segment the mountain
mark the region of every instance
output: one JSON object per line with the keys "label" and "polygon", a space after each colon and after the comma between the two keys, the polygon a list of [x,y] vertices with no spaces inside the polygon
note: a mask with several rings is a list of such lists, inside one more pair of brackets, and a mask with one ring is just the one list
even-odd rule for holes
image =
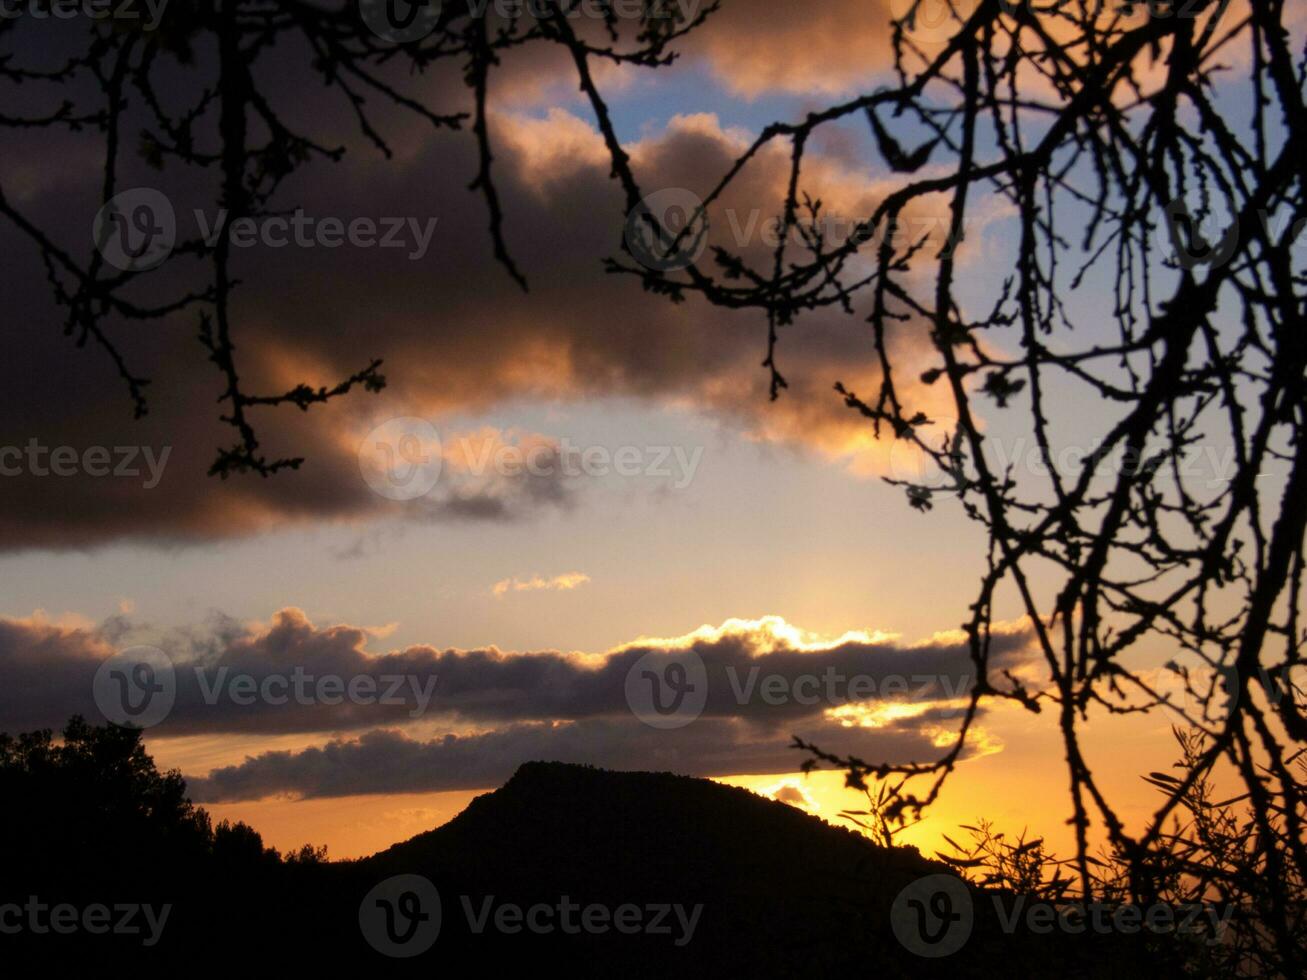
{"label": "mountain", "polygon": [[[828,977],[842,973],[883,977],[990,977],[998,972],[1026,977],[1165,977],[1169,974],[1138,937],[1006,929],[993,901],[965,885],[946,865],[925,859],[913,848],[880,848],[853,830],[837,827],[784,803],[703,779],[653,772],[614,772],[566,763],[524,764],[503,788],[476,798],[455,820],[355,864],[360,890],[368,883],[419,874],[436,886],[441,908],[439,932],[424,959],[476,968],[554,962],[568,964],[568,973],[606,977],[683,976]],[[958,949],[938,958],[916,954],[899,937],[914,935],[914,910],[895,900],[904,889],[943,879],[954,887]],[[648,924],[652,908],[668,906],[683,912],[666,916],[667,933],[623,935],[612,929],[565,934],[558,922],[563,895],[576,905],[634,906]],[[538,907],[547,933],[474,928],[480,916],[490,923],[498,909]],[[944,947],[921,946],[933,954]]]}
{"label": "mountain", "polygon": [[[834,827],[789,805],[737,788],[667,773],[614,772],[557,763],[529,763],[500,789],[479,797],[451,822],[359,863],[376,877],[419,872],[438,884],[444,912],[438,946],[477,958],[541,947],[583,957],[612,955],[628,970],[699,967],[762,970],[765,975],[857,964],[857,955],[894,942],[888,926],[889,903],[902,886],[922,876],[948,871],[907,848],[879,849],[851,830]],[[556,903],[563,897],[613,908],[623,904],[681,906],[684,916],[669,915],[671,935],[565,934],[477,937],[468,924],[467,907],[480,911],[491,894],[496,905]],[[692,937],[677,947],[687,930],[675,928],[701,906]]]}
{"label": "mountain", "polygon": [[177,773],[159,774],[133,731],[87,726],[75,718],[58,743],[47,733],[0,740],[0,958],[19,976],[24,966],[176,976],[217,972],[271,976],[283,971],[362,970],[426,977],[476,973],[515,975],[543,968],[580,977],[829,977],[843,973],[879,977],[1167,977],[1175,937],[1029,927],[1005,914],[1023,898],[982,894],[912,848],[884,848],[778,801],[705,780],[654,772],[616,772],[550,762],[524,764],[503,787],[478,797],[451,822],[359,861],[328,862],[310,852],[282,858],[245,825],[211,827],[207,814],[190,806]]}

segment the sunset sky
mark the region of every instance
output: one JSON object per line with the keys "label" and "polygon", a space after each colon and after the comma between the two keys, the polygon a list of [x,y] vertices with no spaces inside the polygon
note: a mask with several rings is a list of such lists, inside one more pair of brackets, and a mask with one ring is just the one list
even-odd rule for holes
{"label": "sunset sky", "polygon": [[[156,762],[186,774],[195,799],[216,817],[247,820],[277,847],[326,843],[333,857],[361,856],[444,822],[527,760],[542,758],[718,777],[797,804],[831,820],[861,802],[835,772],[803,777],[791,734],[872,760],[932,759],[946,745],[960,702],[937,689],[895,708],[768,710],[714,689],[703,717],[674,732],[645,726],[622,702],[621,677],[637,656],[695,649],[708,664],[768,665],[789,676],[834,665],[847,673],[959,676],[970,666],[961,627],[984,562],[984,532],[946,500],[924,515],[880,477],[914,475],[919,460],[873,435],[831,389],[874,387],[874,353],[864,316],[819,312],[786,331],[779,355],[791,390],[768,401],[765,321],[758,314],[667,302],[601,266],[620,246],[625,213],[595,121],[564,59],[530,50],[506,59],[491,90],[495,166],[509,244],[531,287],[524,295],[493,259],[483,201],[466,189],[477,170],[473,142],[377,105],[393,160],[360,140],[349,113],[289,66],[265,82],[283,104],[309,110],[323,141],[350,146],[342,163],[312,165],[287,182],[277,201],[313,216],[436,222],[427,249],[253,247],[237,257],[237,347],[255,388],[332,383],[379,356],[388,387],[300,412],[289,409],[255,415],[270,452],[305,455],[299,471],[218,480],[205,472],[230,433],[218,421],[221,380],[197,343],[192,316],[124,328],[121,342],[151,383],[151,413],[137,422],[111,362],[64,337],[40,260],[9,223],[0,226],[6,270],[0,446],[143,447],[137,477],[3,475],[0,488],[0,731],[60,726],[76,710],[98,721],[90,681],[113,651],[153,644],[181,664],[227,665],[234,671],[435,674],[430,711],[202,704],[180,685],[177,707],[145,736]],[[683,45],[679,62],[659,71],[612,70],[601,81],[621,137],[648,187],[707,192],[761,127],[888,82],[890,0],[731,3]],[[1067,779],[1053,718],[1002,704],[984,713],[972,748],[929,817],[902,837],[929,853],[958,825],[982,817],[1069,850]],[[101,164],[92,136],[15,134],[0,181],[74,249],[89,250]],[[861,217],[894,185],[862,120],[823,131],[810,165],[811,187],[835,216]],[[1171,717],[1090,723],[1101,777],[1136,826],[1154,797],[1138,776],[1172,761]],[[378,494],[365,478],[379,427],[423,419],[439,437],[440,473],[429,493],[407,501]],[[787,152],[777,146],[730,192],[710,237],[760,255],[786,178]],[[980,309],[1011,270],[1017,228],[998,201],[981,207],[960,253],[960,296]],[[196,232],[195,207],[212,210],[212,188],[188,174],[139,165],[121,185],[158,187],[172,198],[184,233]],[[1041,674],[1012,595],[1004,598],[1001,664],[1036,680]],[[1059,449],[1091,447],[1098,405],[1068,390]],[[451,112],[468,99],[455,73],[443,67],[412,83]],[[984,420],[998,451],[1019,467],[1032,446],[997,416]],[[932,365],[927,339],[905,330],[898,339],[907,364]],[[1066,303],[1081,314],[1104,302],[1106,283],[1092,279]],[[943,234],[944,206],[908,215],[924,235]],[[1131,654],[1142,668],[1160,667],[1170,653],[1156,644]],[[1227,462],[1216,447],[1194,463],[1218,481]],[[907,382],[925,409],[946,394]]]}

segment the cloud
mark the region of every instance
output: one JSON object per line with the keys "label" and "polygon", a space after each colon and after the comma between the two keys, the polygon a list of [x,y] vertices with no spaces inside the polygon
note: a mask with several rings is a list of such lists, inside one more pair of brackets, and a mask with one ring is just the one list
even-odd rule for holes
{"label": "cloud", "polygon": [[891,16],[905,13],[911,0],[824,0],[820,3],[794,3],[787,0],[749,0],[743,4],[728,1],[697,35],[691,35],[686,44],[687,58],[703,60],[723,85],[736,94],[752,98],[771,91],[814,96],[844,95],[867,84],[892,67]]}
{"label": "cloud", "polygon": [[[333,101],[298,57],[279,58],[267,81],[324,144],[347,147],[342,163],[298,172],[273,206],[318,217],[435,221],[435,237],[419,262],[405,249],[255,247],[237,250],[234,316],[241,374],[254,392],[279,392],[294,384],[329,385],[380,356],[391,387],[378,397],[357,396],[308,412],[252,412],[269,455],[305,455],[305,467],[274,479],[208,480],[207,466],[233,433],[216,419],[223,385],[195,339],[196,321],[188,314],[145,324],[106,324],[135,373],[150,378],[151,415],[135,422],[114,366],[92,345],[81,350],[65,336],[37,254],[10,222],[0,224],[0,247],[9,260],[5,312],[15,327],[0,338],[0,359],[16,367],[0,390],[0,450],[38,440],[48,447],[172,450],[158,487],[116,478],[17,475],[0,478],[0,549],[83,548],[125,541],[171,546],[305,524],[386,520],[519,520],[574,501],[579,487],[525,477],[400,507],[371,493],[358,477],[357,442],[373,425],[402,414],[448,423],[516,405],[626,397],[656,408],[680,406],[723,420],[747,438],[796,446],[866,476],[887,473],[891,448],[830,391],[836,380],[866,396],[880,380],[865,310],[813,312],[783,330],[779,363],[791,387],[774,406],[758,364],[766,326],[758,312],[716,309],[693,298],[678,306],[647,296],[633,278],[602,275],[601,260],[618,252],[626,207],[564,52],[533,44],[507,54],[492,86],[492,139],[508,244],[533,285],[524,296],[492,260],[483,202],[466,188],[479,166],[468,134],[434,132],[399,110],[374,107],[395,159],[385,160],[358,135],[351,107]],[[889,65],[889,17],[908,13],[908,0],[828,0],[816,5],[773,0],[731,0],[680,47],[685,55],[669,72],[708,72],[731,94],[749,97],[779,91],[820,98],[875,86]],[[74,257],[88,256],[99,187],[100,134],[15,131],[0,174],[7,195]],[[727,171],[748,136],[707,113],[690,111],[628,145],[645,189],[684,188],[702,195]],[[891,185],[858,120],[812,141],[803,188],[845,221],[867,215]],[[765,268],[769,220],[779,213],[789,160],[782,140],[758,155],[717,205],[709,238]],[[128,159],[120,175],[120,186],[158,186],[173,200],[183,232],[194,233],[197,207],[213,219],[212,185],[199,175]],[[890,337],[908,409],[941,416],[948,393],[914,384],[916,362],[932,360],[928,328],[907,321]],[[202,269],[180,259],[141,279],[139,300],[160,301],[203,282]],[[456,67],[446,65],[407,82],[443,112],[468,107]],[[985,256],[1002,265],[981,228],[972,228],[958,258]],[[942,202],[921,200],[904,220],[940,221]],[[152,126],[148,107],[134,104],[123,123],[125,133]],[[607,79],[618,86],[668,77],[623,68]],[[179,102],[203,81],[178,67],[175,90]]]}
{"label": "cloud", "polygon": [[[802,758],[785,735],[762,731],[726,719],[708,719],[677,731],[657,731],[633,719],[592,719],[583,721],[515,725],[489,733],[418,740],[396,730],[374,730],[352,739],[340,738],[299,751],[272,751],[253,756],[236,765],[217,768],[204,776],[188,775],[188,792],[198,802],[228,802],[286,795],[303,798],[484,788],[501,784],[524,762],[538,760],[586,763],[604,768],[669,770],[691,775],[720,776],[745,771],[762,774],[793,771]],[[838,729],[821,732],[823,749],[857,753],[899,762],[934,757],[939,752],[930,739],[907,726],[899,730],[854,738]]]}
{"label": "cloud", "polygon": [[[588,117],[555,108],[543,116],[498,108],[493,119],[497,175],[510,247],[533,284],[530,295],[517,291],[491,257],[483,203],[465,187],[477,168],[473,145],[456,134],[430,134],[389,118],[397,156],[389,162],[351,138],[351,119],[288,77],[286,93],[314,108],[322,129],[351,147],[340,166],[310,168],[274,204],[315,217],[436,220],[434,240],[420,262],[403,249],[256,247],[236,250],[235,334],[242,377],[251,392],[278,392],[300,383],[327,386],[380,356],[389,385],[380,395],[356,394],[307,412],[254,410],[252,416],[268,456],[305,456],[304,467],[266,480],[248,476],[219,481],[205,475],[218,447],[230,444],[233,432],[217,420],[223,384],[196,340],[192,314],[152,323],[107,325],[135,373],[149,377],[150,415],[137,421],[109,359],[64,337],[39,258],[11,223],[0,224],[0,246],[11,259],[7,312],[18,327],[0,339],[0,358],[18,368],[0,390],[0,447],[126,447],[168,458],[156,487],[111,476],[39,476],[28,468],[0,480],[0,549],[83,548],[126,541],[172,546],[306,524],[392,520],[516,520],[575,501],[586,482],[523,475],[457,489],[441,481],[433,497],[397,503],[371,492],[360,476],[359,443],[374,427],[400,415],[429,419],[440,427],[476,425],[487,413],[522,404],[631,398],[653,407],[679,406],[723,420],[749,438],[787,443],[871,473],[888,451],[830,390],[837,379],[862,392],[876,384],[875,351],[861,311],[815,313],[786,328],[780,358],[791,388],[778,404],[770,404],[759,352],[767,329],[760,313],[716,309],[695,299],[675,305],[647,295],[633,277],[603,275],[601,260],[619,249],[625,215],[600,139]],[[710,115],[684,116],[630,146],[647,188],[684,187],[703,195],[739,150],[741,137]],[[764,267],[771,256],[764,229],[779,209],[789,160],[780,146],[759,155],[722,202],[710,236]],[[86,255],[98,186],[93,169],[58,167],[25,177],[22,208],[74,255]],[[849,217],[866,214],[886,188],[868,164],[812,156],[806,188]],[[196,208],[212,221],[210,188],[187,173],[153,171],[126,160],[121,184],[157,186],[172,198],[183,235],[196,233]],[[142,295],[155,302],[194,286],[203,270],[182,256],[141,280]],[[95,138],[60,134],[60,154],[90,154]],[[927,332],[904,325],[892,342],[926,351]],[[17,163],[0,164],[0,184],[14,179]]]}
{"label": "cloud", "polygon": [[[60,727],[73,713],[101,719],[92,691],[96,670],[114,651],[149,638],[167,651],[175,667],[176,700],[165,720],[149,732],[151,739],[234,739],[250,753],[243,763],[190,774],[195,798],[221,802],[286,793],[306,796],[477,788],[497,784],[522,762],[544,758],[622,768],[668,769],[702,775],[793,772],[795,734],[830,751],[902,761],[935,757],[951,741],[972,677],[965,638],[953,631],[908,645],[887,634],[860,630],[825,639],[772,616],[702,627],[679,637],[637,640],[599,654],[446,649],[417,645],[377,654],[366,649],[378,629],[345,625],[317,628],[301,611],[288,607],[266,624],[242,623],[221,615],[187,629],[157,631],[118,615],[92,628],[76,618],[0,619],[0,732]],[[635,715],[627,700],[627,678],[636,667],[663,671],[691,653],[703,663],[708,687],[702,714],[680,730],[654,729]],[[1036,663],[1029,631],[1015,624],[994,631],[990,666],[1025,673]],[[1002,745],[977,725],[967,755],[997,752]]]}
{"label": "cloud", "polygon": [[525,580],[514,578],[501,580],[492,587],[492,593],[497,597],[502,597],[510,592],[537,591],[571,591],[591,581],[588,575],[578,572],[572,572],[545,579],[537,575]]}
{"label": "cloud", "polygon": [[[549,723],[634,717],[627,700],[627,677],[635,667],[662,671],[689,651],[703,662],[708,689],[702,717],[737,721],[776,733],[806,721],[833,728],[866,730],[910,724],[925,729],[952,715],[971,687],[973,671],[966,642],[959,634],[943,634],[919,644],[902,644],[882,634],[854,633],[824,641],[775,617],[733,621],[664,640],[638,640],[603,653],[440,649],[422,644],[375,655],[366,648],[375,632],[348,624],[318,628],[298,609],[286,608],[267,625],[243,624],[222,615],[189,630],[152,631],[117,615],[93,630],[32,619],[0,619],[0,731],[61,726],[73,712],[100,718],[91,696],[96,669],[115,650],[151,638],[171,657],[176,679],[175,705],[152,735],[277,734],[361,730],[381,725],[421,723],[461,731],[530,722]],[[1020,627],[997,630],[991,641],[991,668],[1019,670],[1031,661],[1030,633]],[[878,707],[882,714],[849,715],[864,703]]]}
{"label": "cloud", "polygon": [[788,781],[779,785],[769,792],[773,798],[810,812],[815,812],[817,808],[811,797],[803,787],[792,781]]}

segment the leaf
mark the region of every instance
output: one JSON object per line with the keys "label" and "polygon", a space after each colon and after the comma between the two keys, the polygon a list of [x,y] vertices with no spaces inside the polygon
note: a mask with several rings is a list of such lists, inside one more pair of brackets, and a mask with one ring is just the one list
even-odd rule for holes
{"label": "leaf", "polygon": [[950,856],[938,851],[935,854],[942,860],[953,866],[964,868],[971,868],[983,865],[983,860],[979,858],[968,859]]}
{"label": "leaf", "polygon": [[1146,779],[1153,782],[1162,782],[1174,785],[1178,785],[1183,784],[1181,780],[1168,774],[1157,772],[1151,772]]}

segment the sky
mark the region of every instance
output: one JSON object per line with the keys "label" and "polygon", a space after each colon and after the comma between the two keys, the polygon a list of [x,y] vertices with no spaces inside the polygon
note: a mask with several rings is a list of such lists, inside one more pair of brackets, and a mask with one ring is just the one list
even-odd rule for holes
{"label": "sky", "polygon": [[[833,820],[860,801],[835,772],[802,776],[790,735],[893,762],[938,754],[960,703],[938,679],[962,678],[969,663],[960,634],[984,562],[984,532],[946,502],[923,515],[882,478],[917,474],[920,460],[875,438],[831,390],[837,380],[866,391],[876,378],[870,334],[861,317],[822,312],[787,330],[780,356],[791,390],[771,403],[762,368],[767,328],[757,315],[662,301],[601,266],[619,247],[625,215],[593,118],[562,61],[528,52],[506,59],[491,90],[492,130],[508,242],[532,289],[524,295],[493,259],[482,201],[466,190],[477,166],[467,134],[437,132],[399,111],[376,107],[393,159],[360,140],[347,109],[328,100],[285,58],[260,80],[348,151],[340,164],[305,167],[276,199],[313,217],[403,219],[404,248],[252,247],[238,255],[237,342],[245,373],[262,389],[329,383],[380,356],[388,387],[303,412],[261,412],[256,419],[270,447],[306,456],[303,468],[271,477],[205,475],[216,448],[230,437],[217,420],[220,384],[187,316],[118,326],[117,338],[151,381],[151,414],[138,421],[110,362],[64,338],[38,256],[8,222],[0,227],[7,267],[0,447],[134,448],[129,475],[40,475],[25,454],[0,480],[0,730],[59,726],[75,710],[96,718],[94,675],[113,654],[147,643],[177,664],[176,706],[145,735],[154,759],[187,775],[193,796],[218,818],[245,819],[282,849],[311,840],[339,858],[367,854],[442,822],[532,758],[558,758],[628,769],[673,769],[744,785]],[[705,192],[762,126],[888,82],[890,0],[829,0],[821,5],[729,1],[665,70],[612,69],[601,78],[619,136],[649,186]],[[903,836],[929,852],[958,824],[984,817],[1016,831],[1028,826],[1069,849],[1061,749],[1049,719],[997,706],[928,819]],[[19,151],[0,162],[0,188],[84,254],[99,203],[94,136],[18,134]],[[435,679],[431,701],[388,707],[206,703],[202,684],[223,670],[262,679],[293,671]],[[735,700],[721,683],[760,666],[790,680],[835,666],[853,676],[936,678],[922,693],[801,707]],[[706,665],[713,689],[702,715],[672,731],[647,725],[623,698],[623,679],[642,656],[669,663],[689,649]],[[836,215],[863,215],[893,184],[865,126],[848,124],[822,134],[811,177]],[[1140,819],[1152,793],[1137,777],[1171,760],[1169,721],[1158,717],[1104,727],[1094,751],[1133,763],[1106,776]],[[1011,268],[1014,222],[999,202],[983,208],[960,253],[961,296],[979,309]],[[188,232],[212,217],[212,189],[196,174],[132,163],[122,185],[159,188]],[[741,228],[777,212],[785,154],[765,152],[728,202]],[[423,495],[374,478],[409,436],[440,466]],[[1005,607],[1004,662],[1017,672],[1037,670],[1028,630]],[[1103,410],[1067,393],[1063,445],[1084,446]],[[413,82],[439,106],[466,104],[456,77],[438,70]],[[906,364],[929,365],[922,337],[897,336]],[[1099,283],[1068,299],[1083,311],[1103,301]],[[929,232],[943,219],[928,207],[913,217]],[[738,246],[759,255],[758,234]],[[186,272],[156,277],[174,287]]]}

